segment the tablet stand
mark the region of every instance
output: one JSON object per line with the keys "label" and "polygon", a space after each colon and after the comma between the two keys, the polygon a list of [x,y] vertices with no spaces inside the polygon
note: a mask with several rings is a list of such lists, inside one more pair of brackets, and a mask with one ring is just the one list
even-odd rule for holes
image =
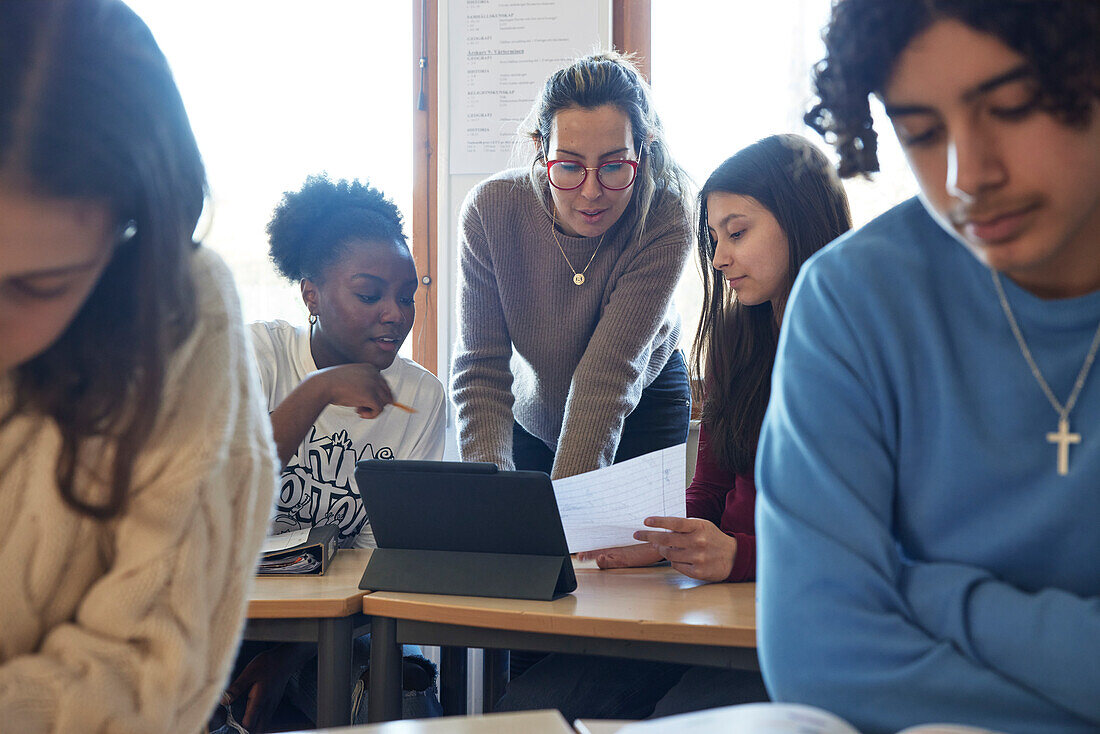
{"label": "tablet stand", "polygon": [[359,588],[374,591],[393,591],[540,600],[550,600],[576,590],[576,581],[550,478],[545,473],[528,471],[502,472],[492,463],[373,460],[358,463],[356,475],[377,543],[363,575]]}
{"label": "tablet stand", "polygon": [[551,600],[571,592],[577,587],[569,556],[552,556],[378,548],[373,551],[361,581],[360,588],[375,591],[394,591],[539,600]]}

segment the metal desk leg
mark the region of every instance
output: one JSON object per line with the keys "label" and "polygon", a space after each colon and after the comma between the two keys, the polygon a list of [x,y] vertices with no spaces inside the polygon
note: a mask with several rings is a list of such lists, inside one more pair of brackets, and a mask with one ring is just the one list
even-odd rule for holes
{"label": "metal desk leg", "polygon": [[445,716],[460,715],[465,715],[467,711],[467,648],[443,646],[441,650],[440,695],[440,702]]}
{"label": "metal desk leg", "polygon": [[492,713],[496,703],[503,694],[508,680],[509,660],[509,651],[505,649],[484,649],[483,678],[483,692],[482,713]]}
{"label": "metal desk leg", "polygon": [[351,712],[352,655],[354,636],[354,625],[350,617],[318,619],[318,630],[317,683],[318,689],[317,712],[317,726],[321,728],[349,725]]}
{"label": "metal desk leg", "polygon": [[402,719],[402,650],[396,639],[396,620],[382,617],[371,617],[371,667],[368,707],[368,720],[370,723]]}

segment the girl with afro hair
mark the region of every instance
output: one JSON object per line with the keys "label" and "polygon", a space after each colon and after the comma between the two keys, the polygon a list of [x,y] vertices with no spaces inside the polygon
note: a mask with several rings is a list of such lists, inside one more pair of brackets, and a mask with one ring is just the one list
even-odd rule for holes
{"label": "girl with afro hair", "polygon": [[[252,339],[282,470],[275,511],[274,533],[325,524],[339,525],[338,544],[342,547],[373,548],[373,534],[354,475],[356,461],[372,459],[440,460],[443,454],[445,422],[444,390],[439,380],[423,367],[397,354],[412,328],[418,279],[397,207],[378,189],[354,179],[334,181],[324,175],[308,177],[299,191],[286,193],[267,227],[272,260],[282,275],[300,284],[302,299],[309,313],[308,323],[297,325],[282,321],[252,323]],[[252,734],[266,730],[285,691],[294,706],[316,722],[315,646],[293,642],[276,646],[249,643],[241,650],[240,663],[259,651],[227,689],[227,699],[245,701],[242,723]],[[431,664],[412,647],[406,649],[407,687],[414,689],[406,700],[406,716],[427,716],[439,710],[431,685],[435,675]],[[368,636],[356,640],[353,667],[361,674],[369,659]],[[365,722],[365,704],[354,718]]]}

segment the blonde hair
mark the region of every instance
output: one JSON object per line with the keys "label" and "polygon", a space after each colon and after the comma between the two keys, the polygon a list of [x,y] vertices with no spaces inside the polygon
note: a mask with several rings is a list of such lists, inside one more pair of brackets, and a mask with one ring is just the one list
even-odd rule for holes
{"label": "blonde hair", "polygon": [[580,58],[555,72],[547,79],[525,123],[524,136],[536,144],[536,153],[529,167],[529,179],[538,199],[547,213],[552,214],[546,170],[537,164],[545,159],[553,121],[559,111],[574,107],[593,109],[606,105],[614,105],[630,119],[634,147],[640,161],[631,202],[635,219],[630,239],[637,242],[643,235],[652,206],[660,193],[667,192],[676,198],[686,215],[690,209],[687,193],[687,176],[669,154],[662,124],[653,108],[650,87],[629,57],[614,51],[602,51]]}

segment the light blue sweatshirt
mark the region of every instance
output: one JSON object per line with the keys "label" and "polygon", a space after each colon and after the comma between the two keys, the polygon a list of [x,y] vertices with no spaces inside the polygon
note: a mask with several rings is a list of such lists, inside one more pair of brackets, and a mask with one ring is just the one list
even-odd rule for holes
{"label": "light blue sweatshirt", "polygon": [[[914,198],[820,252],[803,267],[788,304],[757,461],[759,652],[766,683],[776,700],[813,704],[836,712],[867,733],[890,732],[915,723],[954,722],[1013,732],[1080,732],[1100,730],[1100,363],[1094,366],[1069,420],[1082,441],[1070,448],[1068,476],[1057,474],[1057,446],[1046,441],[1059,420],[1021,355],[996,294],[989,270],[941,228]],[[1035,359],[1059,401],[1067,399],[1100,320],[1100,292],[1065,300],[1040,300],[1002,276],[1007,297]]]}

